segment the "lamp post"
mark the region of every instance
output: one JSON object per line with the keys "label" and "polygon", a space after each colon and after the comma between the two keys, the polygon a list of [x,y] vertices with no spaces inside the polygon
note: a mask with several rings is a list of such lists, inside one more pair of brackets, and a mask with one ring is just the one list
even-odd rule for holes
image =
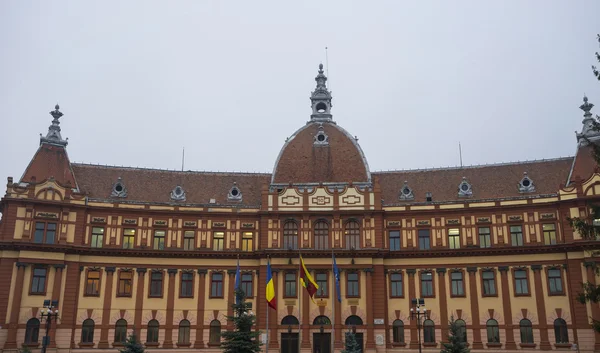
{"label": "lamp post", "polygon": [[418,341],[419,353],[421,353],[422,349],[421,344],[421,318],[427,319],[427,313],[426,309],[424,305],[424,299],[420,298],[416,299],[412,299],[411,302],[414,307],[410,309],[410,319],[412,320],[417,319]]}
{"label": "lamp post", "polygon": [[58,318],[59,312],[57,308],[58,304],[58,301],[54,300],[53,301],[49,300],[44,300],[43,304],[43,308],[41,311],[41,317],[46,319],[46,328],[45,335],[42,340],[42,344],[41,353],[46,353],[47,346],[50,344],[50,338],[49,334],[51,330],[52,323],[53,317],[55,320]]}

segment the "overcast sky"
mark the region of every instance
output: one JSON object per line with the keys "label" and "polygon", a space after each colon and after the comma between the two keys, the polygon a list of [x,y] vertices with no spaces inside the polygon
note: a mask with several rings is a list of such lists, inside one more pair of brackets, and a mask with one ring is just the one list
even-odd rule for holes
{"label": "overcast sky", "polygon": [[69,138],[68,151],[71,161],[180,170],[182,149],[185,145],[185,170],[270,172],[285,139],[310,119],[310,95],[319,62],[325,63],[325,46],[329,48],[329,68],[334,120],[358,138],[372,171],[453,166],[459,163],[458,145],[461,141],[465,165],[561,157],[575,154],[575,130],[581,130],[582,113],[579,109],[584,91],[600,109],[600,85],[590,72],[598,46],[600,1],[346,1],[35,1],[0,1],[0,150],[0,176],[20,178],[52,120],[49,112],[58,101],[65,116],[61,119],[62,135]]}

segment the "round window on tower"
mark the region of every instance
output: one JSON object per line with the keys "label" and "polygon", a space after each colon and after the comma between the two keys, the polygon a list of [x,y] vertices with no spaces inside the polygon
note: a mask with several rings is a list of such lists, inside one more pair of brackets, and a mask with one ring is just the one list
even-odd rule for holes
{"label": "round window on tower", "polygon": [[320,143],[321,142],[325,141],[325,136],[323,134],[319,134],[317,137],[317,139]]}
{"label": "round window on tower", "polygon": [[462,183],[461,188],[463,191],[468,191],[469,187],[469,185],[467,184],[463,184]]}

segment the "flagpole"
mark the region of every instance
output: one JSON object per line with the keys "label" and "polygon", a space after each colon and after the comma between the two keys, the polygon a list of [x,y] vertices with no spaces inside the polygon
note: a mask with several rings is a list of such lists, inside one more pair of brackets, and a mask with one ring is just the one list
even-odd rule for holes
{"label": "flagpole", "polygon": [[[267,302],[266,309],[266,347],[265,352],[268,353],[269,345],[269,305]],[[269,267],[270,263],[269,256],[267,256],[267,267]],[[269,276],[267,275],[267,273],[265,277]],[[265,298],[266,300],[266,295]]]}

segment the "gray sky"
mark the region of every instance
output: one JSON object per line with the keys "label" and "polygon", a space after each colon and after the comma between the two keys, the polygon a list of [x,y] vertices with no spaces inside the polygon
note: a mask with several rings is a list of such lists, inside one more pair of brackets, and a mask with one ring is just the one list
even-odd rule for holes
{"label": "gray sky", "polygon": [[186,170],[270,172],[284,140],[310,118],[309,98],[319,62],[325,61],[324,46],[329,46],[329,68],[334,120],[358,138],[372,170],[440,167],[459,164],[458,141],[462,143],[464,164],[476,164],[559,157],[573,154],[576,146],[574,131],[581,128],[582,112],[578,109],[585,91],[600,113],[600,85],[590,71],[598,45],[600,1],[367,1],[109,1],[12,1],[0,1],[0,104],[2,108],[0,177],[20,177],[38,146],[40,132],[45,134],[52,118],[48,113],[58,101],[65,116],[61,120],[63,137],[69,137],[68,151],[71,161],[168,169],[181,168],[181,150],[185,146]]}

